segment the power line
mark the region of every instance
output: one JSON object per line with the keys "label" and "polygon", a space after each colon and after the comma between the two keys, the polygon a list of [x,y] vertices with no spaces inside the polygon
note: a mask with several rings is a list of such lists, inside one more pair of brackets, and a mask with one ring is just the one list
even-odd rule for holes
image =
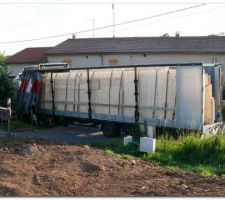
{"label": "power line", "polygon": [[113,14],[112,12],[113,16],[113,37],[115,37],[115,7],[113,3],[112,6],[112,10]]}
{"label": "power line", "polygon": [[157,0],[149,2],[150,1],[146,0],[144,1],[139,1],[135,2],[129,1],[131,2],[113,1],[97,1],[93,2],[87,1],[73,2],[67,1],[61,2],[55,1],[57,2],[46,2],[48,1],[42,2],[20,2],[0,2],[0,6],[1,4],[4,5],[64,5],[83,5],[87,4],[92,5],[108,5],[113,3],[119,5],[132,5],[141,4],[152,5],[150,4],[157,5],[162,5],[171,4],[175,5],[190,4],[200,4],[204,2],[204,3],[209,4],[225,4],[225,2],[217,0],[218,1],[205,1],[207,0],[201,1],[203,0],[195,1],[184,1],[180,2],[176,1],[168,1],[166,2]]}
{"label": "power line", "polygon": [[70,35],[75,33],[68,33],[66,34],[59,35],[44,37],[31,39],[23,40],[12,41],[4,42],[0,42],[0,44],[4,44],[19,43],[28,42],[42,40],[56,38],[66,36],[72,36]]}
{"label": "power line", "polygon": [[[182,18],[188,17],[191,16],[198,15],[203,13],[217,10],[225,8],[225,6],[220,7],[222,6],[215,8],[202,11],[199,12],[199,11],[191,13],[192,14],[184,14],[186,15],[179,16],[179,19]],[[155,24],[167,21],[173,20],[175,20],[173,19],[178,20],[178,18],[177,17],[174,17],[170,18],[164,19],[157,21],[148,23],[148,25],[151,24]],[[136,27],[146,26],[146,24],[142,25],[144,24],[140,25],[138,25],[132,26],[133,27],[132,28]],[[107,31],[101,32],[103,33],[107,33],[111,31],[109,30]],[[127,29],[131,28],[131,27],[126,27],[126,29]],[[117,29],[120,30],[125,29],[123,28],[119,28],[121,29]]]}
{"label": "power line", "polygon": [[[171,14],[177,13],[183,11],[188,10],[199,7],[207,5],[208,4],[202,4],[194,6],[193,6],[181,9],[180,9],[173,11],[168,12],[160,14],[159,14],[152,16],[141,18],[134,20],[124,22],[115,24],[114,26],[119,26],[131,23],[138,22],[144,20],[155,18]],[[95,28],[95,30],[106,29],[106,28],[110,28],[114,25],[110,25],[106,26]],[[89,32],[93,29],[88,29],[86,30],[81,31],[77,32],[76,33],[78,34],[88,32]]]}
{"label": "power line", "polygon": [[74,33],[70,33],[59,35],[50,36],[46,37],[36,38],[24,40],[10,41],[4,42],[0,42],[0,44],[6,44],[19,43],[35,41],[48,39],[55,38],[72,35],[73,34],[78,34],[90,32],[96,30],[100,30],[110,28],[114,26],[114,27],[137,22],[149,19],[165,16],[167,15],[176,13],[188,10],[195,8],[200,7],[207,5],[207,4],[204,3],[204,4],[197,5],[185,8],[172,11],[155,15],[147,17],[137,19],[120,23],[118,23],[113,25],[109,25],[95,28],[96,29],[88,29],[80,31]]}

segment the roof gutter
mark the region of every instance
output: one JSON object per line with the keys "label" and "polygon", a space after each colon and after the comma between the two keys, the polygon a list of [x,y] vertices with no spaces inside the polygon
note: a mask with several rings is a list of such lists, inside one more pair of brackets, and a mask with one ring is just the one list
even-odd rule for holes
{"label": "roof gutter", "polygon": [[219,53],[224,54],[225,52],[225,51],[156,51],[152,52],[144,51],[136,51],[127,52],[129,51],[126,51],[122,52],[69,52],[53,53],[49,53],[46,55],[50,56],[67,55],[88,55],[86,54],[93,55],[98,55],[119,54],[171,54],[178,53],[183,54],[187,53],[192,54],[198,54],[205,53],[212,54]]}

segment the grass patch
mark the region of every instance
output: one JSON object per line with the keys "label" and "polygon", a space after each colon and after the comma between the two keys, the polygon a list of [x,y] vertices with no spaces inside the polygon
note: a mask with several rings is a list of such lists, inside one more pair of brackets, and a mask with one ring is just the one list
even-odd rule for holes
{"label": "grass patch", "polygon": [[111,141],[98,142],[94,142],[90,143],[90,146],[104,150],[110,155],[111,155],[115,156],[119,158],[131,160],[133,156],[140,156],[141,154],[138,150],[139,146],[136,144],[128,144],[125,148],[123,145],[123,140],[122,142],[121,138],[113,138],[109,140]]}
{"label": "grass patch", "polygon": [[205,175],[214,175],[212,174],[221,175],[225,175],[225,138],[223,135],[219,135],[215,136],[202,138],[198,135],[181,136],[178,140],[168,137],[161,137],[157,142],[156,151],[155,153],[145,154],[143,157],[144,160],[151,160],[156,162],[164,166],[177,167],[184,170],[192,172],[196,172]]}
{"label": "grass patch", "polygon": [[159,165],[177,169],[181,169],[189,172],[193,172],[201,174],[205,176],[214,175],[225,175],[225,139],[224,135],[219,135],[206,138],[202,138],[196,134],[192,134],[190,135],[182,135],[177,139],[167,136],[157,139],[156,146],[156,152],[154,153],[144,154],[139,152],[138,145],[132,144],[128,145],[127,147],[123,147],[122,140],[118,138],[112,139],[108,142],[96,142],[91,144],[91,146],[105,150],[108,154],[113,155],[117,157],[127,159],[127,157],[134,156],[139,157],[146,161],[153,161]]}
{"label": "grass patch", "polygon": [[104,150],[110,150],[115,153],[120,154],[124,153],[123,152],[123,147],[122,142],[120,138],[113,138],[108,141],[98,141],[92,142],[91,141],[90,146]]}
{"label": "grass patch", "polygon": [[133,156],[125,154],[119,154],[115,153],[111,150],[107,149],[109,150],[106,150],[106,153],[113,156],[117,157],[121,159],[132,160]]}
{"label": "grass patch", "polygon": [[[22,120],[14,119],[15,120],[11,120],[10,123],[10,131],[28,131],[41,130],[44,128],[37,126],[36,126],[23,122]],[[0,130],[2,130],[7,131],[8,129],[8,124],[5,122],[0,125]]]}
{"label": "grass patch", "polygon": [[[202,138],[197,134],[192,134],[190,135],[180,135],[178,139],[167,136],[162,137],[157,139],[156,146],[156,152],[154,153],[144,154],[139,152],[139,147],[138,143],[132,143],[124,147],[123,142],[121,138],[114,138],[107,141],[102,142],[94,142],[90,143],[90,146],[104,150],[109,154],[118,157],[118,158],[131,160],[135,156],[140,158],[146,161],[153,161],[158,164],[162,166],[166,166],[172,168],[178,168],[187,171],[191,172],[195,172],[206,176],[213,175],[225,175],[225,135],[220,135],[209,137]],[[11,120],[11,131],[25,131],[40,130],[44,128],[34,126],[30,124],[25,123],[19,120]],[[1,130],[7,130],[7,124],[2,124]]]}

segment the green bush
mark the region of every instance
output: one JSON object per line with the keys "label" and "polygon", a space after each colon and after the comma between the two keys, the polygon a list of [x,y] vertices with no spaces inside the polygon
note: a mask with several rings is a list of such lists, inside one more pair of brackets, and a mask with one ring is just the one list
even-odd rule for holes
{"label": "green bush", "polygon": [[145,137],[146,135],[146,133],[141,130],[141,125],[138,123],[137,122],[134,126],[134,127],[132,135],[134,140],[139,140],[141,136],[142,137]]}
{"label": "green bush", "polygon": [[5,53],[4,55],[4,51],[3,54],[1,51],[0,54],[0,64],[5,62],[6,58]]}
{"label": "green bush", "polygon": [[7,98],[15,99],[16,93],[16,88],[14,84],[10,78],[9,79],[9,75],[7,67],[2,64],[0,64],[0,95],[0,106],[4,106],[5,107],[7,103]]}
{"label": "green bush", "polygon": [[225,100],[225,83],[223,84],[222,93],[222,99]]}
{"label": "green bush", "polygon": [[222,120],[225,121],[225,106],[222,106],[222,112],[221,110],[222,116]]}

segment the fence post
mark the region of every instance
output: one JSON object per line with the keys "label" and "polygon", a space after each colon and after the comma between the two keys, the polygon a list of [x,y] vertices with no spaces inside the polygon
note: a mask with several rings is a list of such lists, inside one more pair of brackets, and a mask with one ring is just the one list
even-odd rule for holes
{"label": "fence post", "polygon": [[134,113],[135,118],[135,122],[136,124],[139,120],[139,106],[138,97],[139,93],[138,88],[138,76],[137,67],[134,67],[134,81],[135,89],[134,87],[135,91],[134,93],[135,97],[135,115]]}
{"label": "fence post", "polygon": [[9,110],[9,114],[8,118],[7,122],[8,120],[8,132],[10,132],[10,121],[12,113],[11,102],[11,98],[8,98],[7,101],[7,109]]}
{"label": "fence post", "polygon": [[88,92],[87,90],[88,96],[88,114],[90,120],[92,118],[92,114],[91,101],[91,91],[90,80],[90,76],[89,69],[87,69],[87,88]]}

